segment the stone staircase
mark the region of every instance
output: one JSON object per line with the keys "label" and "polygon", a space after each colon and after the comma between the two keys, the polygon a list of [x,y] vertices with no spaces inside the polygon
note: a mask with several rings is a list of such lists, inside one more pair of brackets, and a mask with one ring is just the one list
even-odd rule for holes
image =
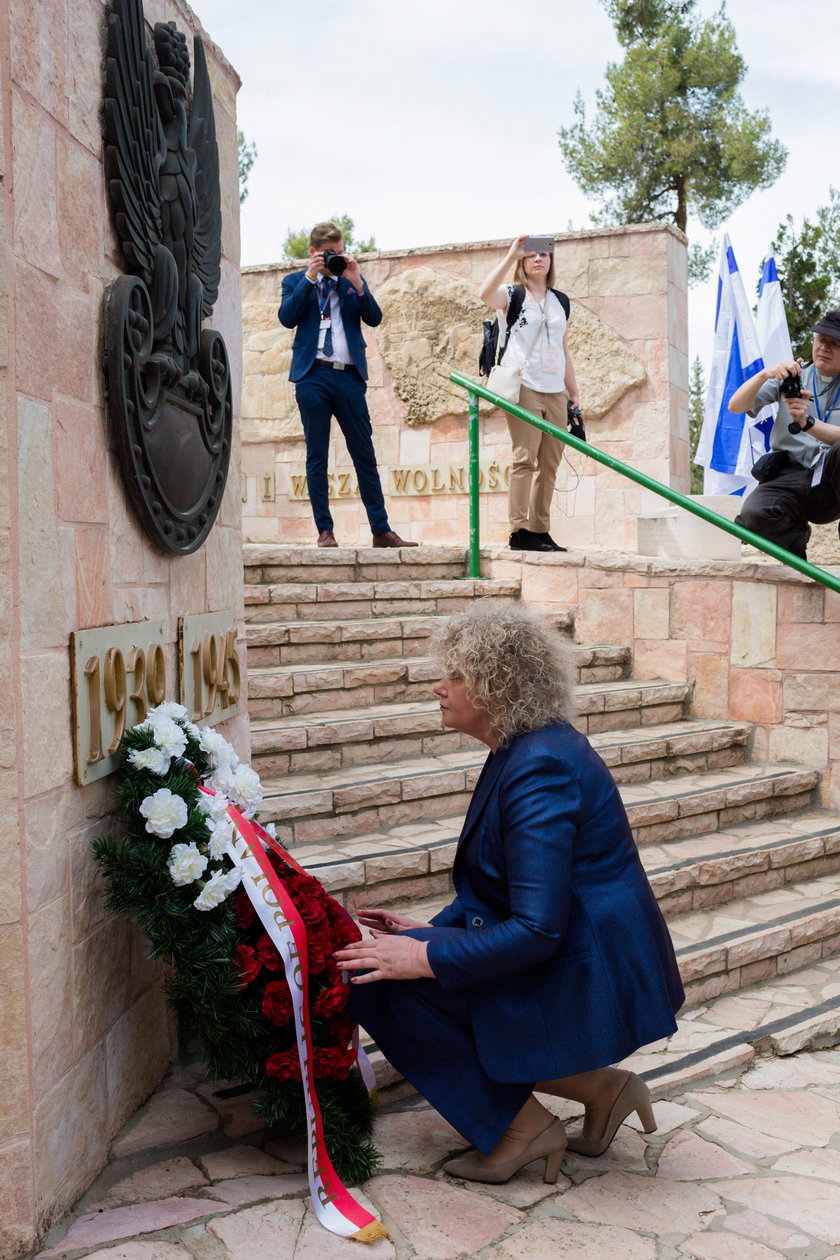
{"label": "stone staircase", "polygon": [[[262,817],[276,822],[278,837],[346,905],[395,903],[423,918],[449,898],[451,863],[463,816],[486,753],[482,744],[443,729],[431,686],[439,675],[426,652],[435,622],[481,595],[516,601],[520,588],[515,580],[469,580],[463,548],[419,548],[410,552],[347,548],[323,550],[250,544],[244,546],[252,759],[267,791]],[[672,932],[688,996],[676,1037],[637,1056],[637,1065],[660,1090],[715,1072],[745,1054],[840,1039],[836,997],[840,986],[840,870],[840,817],[818,808],[818,772],[796,765],[749,760],[750,726],[743,722],[688,718],[689,684],[633,678],[628,648],[604,644],[575,646],[579,684],[578,720],[618,780],[647,872]],[[560,628],[573,631],[573,613],[550,616]]]}

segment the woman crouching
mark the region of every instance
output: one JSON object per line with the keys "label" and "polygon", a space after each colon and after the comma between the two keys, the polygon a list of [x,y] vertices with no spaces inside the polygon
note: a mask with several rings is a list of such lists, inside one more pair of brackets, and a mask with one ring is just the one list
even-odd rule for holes
{"label": "woman crouching", "polygon": [[626,1116],[636,1111],[647,1133],[655,1128],[649,1092],[640,1077],[612,1066],[640,1047],[674,1033],[683,991],[669,934],[643,870],[616,783],[586,738],[570,725],[574,698],[572,647],[539,616],[518,606],[482,601],[451,619],[436,644],[444,675],[434,688],[445,726],[473,736],[490,748],[464,822],[452,871],[456,898],[425,925],[387,909],[364,909],[357,917],[373,936],[338,951],[336,961],[353,975],[350,1011],[394,1065],[476,1150],[443,1165],[453,1176],[502,1183],[531,1161],[545,1159],[545,1180],[555,1182],[567,1141],[563,1124],[534,1097],[534,1089],[584,1104],[583,1132],[568,1139],[568,1148],[585,1155],[601,1154]]}

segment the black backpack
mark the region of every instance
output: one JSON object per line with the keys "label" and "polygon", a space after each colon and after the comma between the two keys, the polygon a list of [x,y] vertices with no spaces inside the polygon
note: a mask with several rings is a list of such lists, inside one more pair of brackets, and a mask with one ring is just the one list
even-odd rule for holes
{"label": "black backpack", "polygon": [[[503,359],[509,340],[509,334],[497,361],[499,323],[497,318],[483,320],[483,339],[478,361],[479,375],[489,376],[492,367]],[[513,285],[506,313],[506,322],[508,333],[518,318],[524,304],[526,290],[524,285]],[[570,301],[566,294],[556,289],[550,289],[559,301],[568,320],[570,312]]]}

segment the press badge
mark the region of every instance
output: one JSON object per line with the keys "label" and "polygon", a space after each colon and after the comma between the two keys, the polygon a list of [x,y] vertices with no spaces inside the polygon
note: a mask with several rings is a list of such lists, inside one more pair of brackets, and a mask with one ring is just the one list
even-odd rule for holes
{"label": "press badge", "polygon": [[556,375],[559,371],[559,351],[558,347],[547,342],[543,342],[541,353],[541,367],[547,373]]}
{"label": "press badge", "polygon": [[320,330],[325,330],[330,328],[331,324],[331,317],[321,317],[319,325]]}

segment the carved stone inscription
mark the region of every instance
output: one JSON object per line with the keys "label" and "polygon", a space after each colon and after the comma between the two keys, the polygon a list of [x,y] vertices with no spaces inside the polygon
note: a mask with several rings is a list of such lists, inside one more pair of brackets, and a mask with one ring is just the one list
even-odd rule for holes
{"label": "carved stone inscription", "polygon": [[233,611],[179,618],[178,657],[180,680],[167,670],[164,621],[153,621],[95,628],[70,635],[74,758],[77,783],[84,786],[117,770],[119,745],[125,730],[144,721],[149,710],[167,700],[177,700],[186,707],[191,721],[211,726],[240,712],[241,672],[237,648],[237,626]]}
{"label": "carved stone inscription", "polygon": [[[389,495],[395,497],[414,497],[424,495],[469,495],[469,470],[466,462],[432,465],[402,466],[389,469],[379,468]],[[479,493],[506,493],[509,485],[511,467],[508,462],[489,461],[479,464]],[[359,498],[358,481],[350,470],[328,473],[328,490],[330,499]],[[296,501],[308,500],[306,476],[303,471],[289,472],[288,499]]]}
{"label": "carved stone inscription", "polygon": [[238,632],[234,612],[228,611],[179,618],[179,645],[180,701],[186,708],[190,720],[211,725],[235,715],[240,710],[241,676],[237,647]]}
{"label": "carved stone inscription", "polygon": [[125,730],[143,721],[149,709],[173,697],[174,680],[167,680],[163,620],[84,630],[73,633],[70,641],[75,767],[77,782],[84,785],[110,774],[117,768],[117,751]]}

